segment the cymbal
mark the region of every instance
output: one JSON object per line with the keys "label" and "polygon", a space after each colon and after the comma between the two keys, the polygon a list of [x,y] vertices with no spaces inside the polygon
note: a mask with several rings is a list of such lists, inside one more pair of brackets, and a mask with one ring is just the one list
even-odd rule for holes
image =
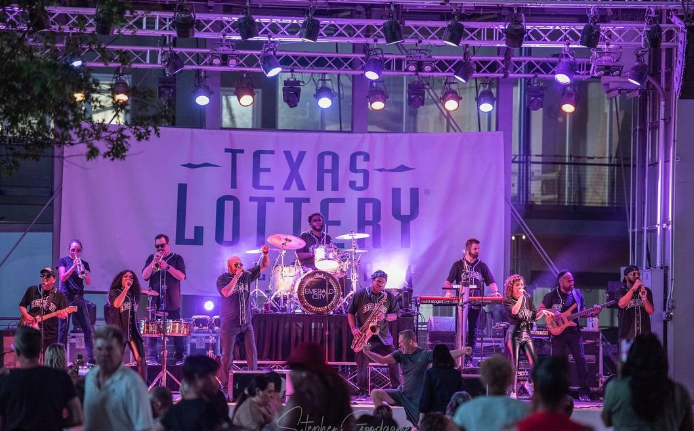
{"label": "cymbal", "polygon": [[157,291],[150,289],[143,289],[141,293],[149,296],[159,296],[159,294]]}
{"label": "cymbal", "polygon": [[[258,249],[253,249],[245,251],[245,254],[258,254],[262,253],[262,249],[260,248]],[[275,252],[280,250],[270,248],[272,249],[269,249],[269,252]]]}
{"label": "cymbal", "polygon": [[306,244],[304,240],[298,237],[292,235],[284,234],[275,234],[267,237],[267,242],[276,247],[281,249],[290,250],[297,250],[303,248]]}
{"label": "cymbal", "polygon": [[370,235],[366,233],[360,233],[350,232],[352,233],[340,235],[336,237],[334,239],[343,240],[362,239],[370,237]]}
{"label": "cymbal", "polygon": [[166,311],[155,311],[154,315],[155,314],[157,316],[167,316],[168,314],[168,312]]}

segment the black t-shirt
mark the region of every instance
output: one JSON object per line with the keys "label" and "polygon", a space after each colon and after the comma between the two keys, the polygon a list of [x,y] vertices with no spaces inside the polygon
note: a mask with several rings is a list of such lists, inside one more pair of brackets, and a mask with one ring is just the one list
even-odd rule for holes
{"label": "black t-shirt", "polygon": [[[63,282],[60,282],[60,291],[63,292],[68,300],[72,300],[76,295],[83,296],[84,294],[84,279],[80,278],[76,270]],[[64,267],[66,271],[73,265],[74,261],[70,256],[60,258],[55,268]],[[90,271],[90,267],[88,262],[82,259],[82,263],[87,271]]]}
{"label": "black t-shirt", "polygon": [[[55,312],[63,309],[67,307],[67,301],[64,295],[59,290],[55,288],[50,291],[46,291],[40,286],[30,286],[26,291],[19,305],[25,307],[30,315],[37,317],[42,315],[41,310],[43,307],[43,315]],[[39,327],[43,326],[44,335],[44,339],[51,339],[57,337],[58,333],[58,317],[56,316],[39,324]]]}
{"label": "black t-shirt", "polygon": [[218,408],[211,402],[199,398],[190,400],[183,400],[171,407],[160,423],[168,430],[175,431],[211,431],[217,429],[221,423],[226,422],[225,418],[221,416]]}
{"label": "black t-shirt", "polygon": [[[237,282],[235,292],[228,297],[222,296],[220,318],[224,323],[236,325],[243,325],[251,323],[250,291],[252,282],[259,278],[260,274],[260,267],[256,266],[249,271],[244,271]],[[232,275],[225,273],[218,277],[217,284],[217,289],[221,295],[221,290],[232,281]],[[245,310],[241,313],[242,308]]]}
{"label": "black t-shirt", "polygon": [[[558,287],[548,293],[543,298],[542,303],[546,309],[561,312],[568,310],[575,302],[579,305],[571,312],[576,313],[585,309],[585,304],[583,295],[581,291],[575,288],[567,294],[561,291],[562,290]],[[580,321],[576,319],[577,327],[567,327],[564,332],[571,330],[580,330]]]}
{"label": "black t-shirt", "polygon": [[21,429],[27,431],[58,431],[62,429],[63,418],[62,413],[68,402],[76,396],[74,385],[66,372],[41,366],[27,369],[20,368],[12,369],[9,375],[0,375],[0,412],[5,430]]}
{"label": "black t-shirt", "polygon": [[525,292],[521,300],[523,301],[517,314],[516,315],[512,314],[511,310],[516,305],[517,299],[508,296],[504,296],[503,303],[509,322],[517,328],[515,329],[531,330],[537,315],[537,310],[530,296]]}
{"label": "black t-shirt", "polygon": [[[320,238],[314,235],[311,230],[307,230],[300,234],[300,238],[304,240],[306,244],[303,248],[297,250],[297,253],[306,253],[310,252],[311,247],[316,244],[325,242],[327,244],[332,244],[332,239],[329,235],[324,232],[321,233]],[[313,267],[315,268],[315,259],[312,255],[310,258],[304,259],[300,259],[300,263],[302,266]]]}
{"label": "black t-shirt", "polygon": [[[618,313],[619,330],[618,331],[618,338],[622,339],[635,338],[635,327],[637,312],[640,316],[641,324],[641,330],[640,334],[649,334],[651,331],[651,324],[650,317],[645,309],[643,301],[636,290],[626,308],[619,308]],[[618,302],[629,290],[624,284],[616,293],[616,298]],[[651,290],[647,288],[647,300],[653,305],[653,298]]]}
{"label": "black t-shirt", "polygon": [[137,329],[136,320],[137,303],[133,299],[132,291],[129,290],[119,308],[115,308],[113,305],[116,299],[122,292],[122,288],[118,288],[109,291],[108,300],[109,305],[115,309],[115,318],[113,322],[106,322],[117,326],[123,331],[125,341],[133,339],[142,338]]}
{"label": "black t-shirt", "polygon": [[[355,294],[348,308],[347,313],[355,315],[356,319],[356,327],[360,328],[372,313],[375,306],[381,298],[381,294],[387,294],[387,299],[381,308],[381,312],[385,314],[396,313],[400,310],[395,298],[391,293],[384,291],[379,294],[375,294],[371,293],[370,289],[362,289]],[[393,338],[389,331],[388,321],[384,319],[378,323],[379,329],[379,333],[371,338],[377,337],[384,345],[393,345]]]}
{"label": "black t-shirt", "polygon": [[[181,294],[180,281],[167,271],[161,270],[156,272],[153,271],[149,279],[149,288],[155,290],[161,294],[160,287],[163,283],[167,286],[166,311],[173,311],[180,308],[180,298]],[[171,253],[169,256],[162,259],[169,265],[180,271],[185,275],[186,273],[185,263],[183,257],[175,253]],[[154,258],[152,253],[147,259],[143,270],[150,265]],[[161,308],[161,295],[155,298],[156,307]],[[164,274],[164,278],[162,280],[162,274]]]}
{"label": "black t-shirt", "polygon": [[452,266],[446,281],[456,285],[471,286],[475,286],[481,290],[471,290],[471,295],[477,295],[484,296],[484,289],[485,285],[489,285],[496,282],[486,263],[478,259],[471,263],[467,262],[464,258],[456,261]]}

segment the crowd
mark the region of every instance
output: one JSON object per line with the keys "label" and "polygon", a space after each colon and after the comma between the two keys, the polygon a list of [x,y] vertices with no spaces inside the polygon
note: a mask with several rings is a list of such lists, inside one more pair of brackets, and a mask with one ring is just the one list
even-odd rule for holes
{"label": "crowd", "polygon": [[[293,392],[285,404],[282,380],[275,372],[256,375],[239,398],[232,413],[216,377],[220,364],[206,356],[190,356],[184,361],[180,400],[174,403],[170,391],[164,387],[155,387],[149,392],[139,374],[123,365],[124,338],[121,329],[111,326],[100,328],[94,334],[94,354],[97,365],[83,378],[67,365],[63,346],[57,343],[46,350],[43,366],[39,362],[42,335],[34,328],[23,326],[18,328],[14,342],[14,350],[20,364],[18,368],[3,371],[0,377],[0,430],[50,431],[78,426],[88,431],[133,430],[211,431],[224,430],[270,431],[275,429],[365,431],[376,429],[393,431],[406,425],[395,422],[389,400],[406,398],[407,419],[419,430],[515,431],[538,430],[585,430],[589,428],[572,420],[573,402],[569,394],[567,361],[560,357],[540,358],[532,369],[533,395],[531,404],[508,396],[514,374],[512,363],[505,356],[497,355],[482,361],[479,375],[487,390],[487,395],[472,398],[462,390],[462,380],[449,350],[438,344],[432,351],[419,348],[407,332],[400,334],[401,348],[385,357],[367,351],[368,355],[386,363],[396,360],[408,376],[398,390],[373,394],[375,410],[358,416],[353,411],[348,384],[326,361],[321,345],[306,343],[295,349],[287,362]],[[668,364],[665,351],[655,335],[643,335],[635,338],[619,376],[607,385],[602,416],[605,425],[620,430],[694,430],[691,400],[685,388],[668,377]],[[417,397],[412,396],[414,386],[419,389]]]}

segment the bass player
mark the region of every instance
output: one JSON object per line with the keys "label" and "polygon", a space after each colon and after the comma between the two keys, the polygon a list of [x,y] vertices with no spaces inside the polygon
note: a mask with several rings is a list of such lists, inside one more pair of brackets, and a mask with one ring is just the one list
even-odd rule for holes
{"label": "bass player", "polygon": [[42,334],[42,352],[44,352],[49,345],[57,342],[58,336],[58,321],[54,318],[43,320],[43,317],[52,313],[57,313],[57,318],[66,319],[69,314],[64,310],[67,306],[67,302],[66,298],[54,285],[56,278],[54,271],[50,268],[45,268],[40,271],[40,285],[35,285],[28,287],[25,293],[19,304],[19,309],[22,315],[22,324],[36,326],[37,321],[44,320],[38,324]]}
{"label": "bass player", "polygon": [[[588,385],[588,369],[583,346],[583,340],[579,323],[575,326],[569,326],[559,334],[551,336],[552,355],[568,359],[566,352],[567,346],[576,363],[579,388],[578,393],[580,401],[589,401],[590,389]],[[585,310],[584,296],[581,291],[574,287],[574,278],[570,271],[566,269],[560,271],[557,276],[558,287],[545,295],[537,312],[549,309],[556,316],[566,311],[575,304],[577,313]],[[595,317],[601,312],[601,306],[595,306],[593,312],[587,314],[587,317]]]}
{"label": "bass player", "polygon": [[[389,330],[389,321],[395,321],[398,317],[399,307],[394,296],[385,290],[388,275],[383,270],[377,270],[371,275],[372,285],[357,292],[353,297],[347,311],[347,319],[354,338],[363,336],[361,333],[364,328],[366,320],[372,315],[376,307],[380,304],[380,311],[374,316],[375,323],[378,328],[377,333],[362,341],[366,344],[370,343],[370,351],[386,356],[395,351],[392,335]],[[355,357],[357,368],[357,383],[359,391],[356,397],[360,400],[366,399],[368,392],[368,368],[369,358],[358,348]],[[398,363],[388,364],[391,385],[394,390],[400,383]]]}

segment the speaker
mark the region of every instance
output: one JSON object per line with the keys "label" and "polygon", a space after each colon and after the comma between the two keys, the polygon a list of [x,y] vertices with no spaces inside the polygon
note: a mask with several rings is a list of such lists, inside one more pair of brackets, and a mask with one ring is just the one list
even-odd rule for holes
{"label": "speaker", "polygon": [[430,316],[427,322],[427,347],[430,348],[437,344],[445,344],[451,349],[453,349],[455,344],[455,317],[435,316]]}
{"label": "speaker", "polygon": [[482,382],[478,374],[463,374],[463,390],[467,392],[474,398],[479,396],[486,395],[487,392],[486,387]]}
{"label": "speaker", "polygon": [[682,77],[680,85],[680,99],[694,99],[694,27],[690,25],[687,25],[686,30],[686,44],[684,48],[684,55],[682,58],[683,66]]}
{"label": "speaker", "polygon": [[[600,331],[592,331],[582,330],[584,352],[588,368],[588,385],[591,391],[598,392],[602,389],[600,379],[603,373],[602,341]],[[574,359],[567,347],[566,350],[569,360],[569,385],[572,390],[578,390],[578,378]]]}
{"label": "speaker", "polygon": [[[267,374],[268,371],[234,371],[229,373],[228,397],[235,402],[240,396],[255,376]],[[271,370],[280,375],[282,382],[280,394],[286,401],[293,391],[289,377],[289,370]]]}

